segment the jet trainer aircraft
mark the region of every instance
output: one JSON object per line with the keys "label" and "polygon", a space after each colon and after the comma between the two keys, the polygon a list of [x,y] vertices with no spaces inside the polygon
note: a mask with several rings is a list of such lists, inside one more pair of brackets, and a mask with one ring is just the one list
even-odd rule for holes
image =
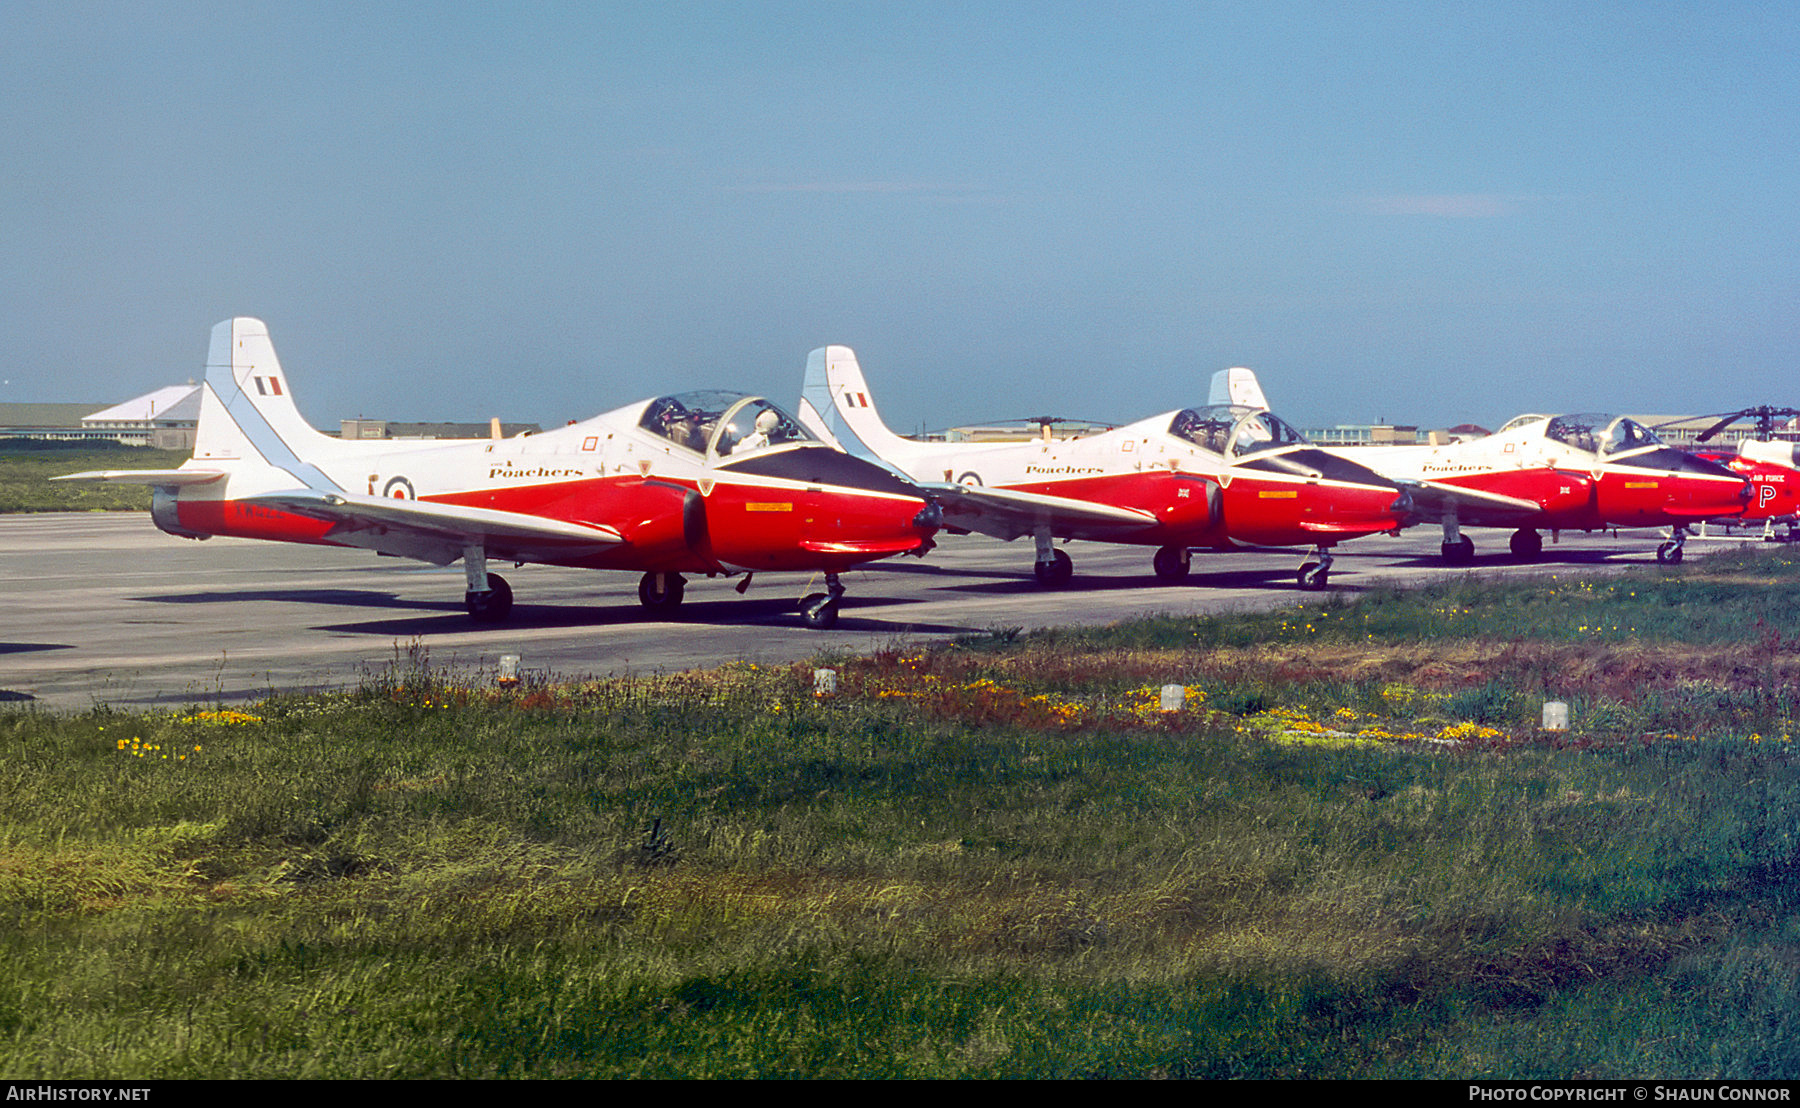
{"label": "jet trainer aircraft", "polygon": [[823,571],[828,590],[800,602],[805,624],[820,629],[835,625],[842,595],[839,571],[870,560],[929,549],[942,512],[891,472],[820,443],[792,417],[766,400],[723,392],[690,392],[644,401],[548,432],[486,441],[357,441],[324,436],[303,420],[262,321],[236,317],[212,329],[194,457],[173,470],[85,472],[61,478],[135,483],[153,487],[152,520],[167,533],[199,540],[219,535],[364,548],[441,565],[463,560],[467,611],[479,622],[503,621],[513,605],[510,586],[486,567],[491,560],[642,571],[639,598],[646,608],[667,615],[682,603],[686,573],[727,576],[766,570]]}
{"label": "jet trainer aircraft", "polygon": [[1761,522],[1764,526],[1764,538],[1776,539],[1775,524],[1786,525],[1786,541],[1793,541],[1800,530],[1800,443],[1789,441],[1744,440],[1733,454],[1703,452],[1700,457],[1716,462],[1748,479],[1751,495],[1741,517],[1729,518],[1726,522],[1739,523]]}
{"label": "jet trainer aircraft", "polygon": [[1053,545],[1056,538],[1156,546],[1153,569],[1164,580],[1179,581],[1189,573],[1191,548],[1230,548],[1232,544],[1314,547],[1297,572],[1298,585],[1314,590],[1326,587],[1332,546],[1343,540],[1399,528],[1409,504],[1396,484],[1368,468],[1320,452],[1270,412],[1243,405],[1218,404],[1166,413],[1101,433],[1066,439],[1045,438],[1026,443],[930,443],[899,437],[883,424],[852,349],[830,345],[809,354],[799,418],[815,433],[858,456],[881,462],[931,492],[943,509],[948,527],[1011,539],[1030,534],[1036,545],[1036,578],[1049,587],[1066,583],[1074,571],[1068,554]]}
{"label": "jet trainer aircraft", "polygon": [[[1449,564],[1467,564],[1474,558],[1474,542],[1460,531],[1462,525],[1515,528],[1509,547],[1516,558],[1532,561],[1542,553],[1542,530],[1588,530],[1669,525],[1672,536],[1657,549],[1659,562],[1680,563],[1689,523],[1742,514],[1750,493],[1744,478],[1717,463],[1664,445],[1646,426],[1623,416],[1587,414],[1517,416],[1495,433],[1474,440],[1440,445],[1364,446],[1331,449],[1335,455],[1366,464],[1410,489],[1415,506],[1414,519],[1439,521],[1443,531],[1442,556]],[[1259,385],[1249,370],[1232,370],[1231,388],[1253,390],[1257,404],[1264,403]],[[1214,381],[1215,392],[1227,386],[1222,372]]]}

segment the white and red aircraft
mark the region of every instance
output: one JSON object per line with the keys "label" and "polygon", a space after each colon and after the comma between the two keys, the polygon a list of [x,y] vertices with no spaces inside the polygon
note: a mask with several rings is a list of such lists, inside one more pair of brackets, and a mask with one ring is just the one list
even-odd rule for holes
{"label": "white and red aircraft", "polygon": [[[1690,523],[1742,514],[1751,492],[1743,478],[1723,466],[1663,444],[1648,427],[1626,417],[1588,414],[1518,416],[1490,436],[1440,445],[1333,447],[1331,453],[1366,464],[1410,489],[1415,507],[1413,521],[1439,521],[1443,530],[1442,556],[1449,564],[1466,564],[1474,558],[1474,543],[1459,530],[1464,525],[1515,528],[1509,545],[1515,558],[1532,561],[1542,553],[1542,530],[1598,530],[1616,527],[1671,526],[1671,537],[1656,552],[1659,562],[1679,564]],[[1212,389],[1229,388],[1251,392],[1258,406],[1266,402],[1251,370],[1236,369],[1216,374]]]}
{"label": "white and red aircraft", "polygon": [[1465,442],[1436,445],[1343,448],[1340,452],[1412,486],[1419,518],[1439,521],[1443,530],[1442,557],[1451,564],[1467,564],[1474,556],[1474,542],[1460,531],[1463,525],[1514,528],[1509,547],[1518,560],[1534,560],[1542,553],[1542,530],[1598,530],[1617,527],[1670,526],[1670,539],[1658,546],[1658,562],[1679,564],[1690,523],[1741,514],[1749,496],[1745,479],[1720,465],[1663,444],[1647,427],[1626,417],[1587,413],[1518,416],[1493,434]]}
{"label": "white and red aircraft", "polygon": [[1696,441],[1702,444],[1729,425],[1750,416],[1759,425],[1755,437],[1741,441],[1733,452],[1701,451],[1698,456],[1721,464],[1748,480],[1752,494],[1741,516],[1724,521],[1735,524],[1763,523],[1763,538],[1776,541],[1775,524],[1786,524],[1785,541],[1794,541],[1800,528],[1800,443],[1773,438],[1775,420],[1787,418],[1789,432],[1794,428],[1793,418],[1800,417],[1800,409],[1763,406],[1726,414],[1719,422],[1697,436]]}
{"label": "white and red aircraft", "polygon": [[640,600],[651,611],[671,614],[682,602],[686,572],[725,576],[767,570],[823,571],[828,590],[800,602],[804,622],[817,629],[834,626],[843,592],[837,573],[861,562],[929,549],[942,512],[891,472],[820,443],[789,415],[765,400],[724,392],[691,392],[644,401],[551,431],[506,439],[453,441],[343,440],[321,434],[303,420],[262,321],[236,317],[212,329],[194,457],[175,470],[82,472],[65,478],[135,483],[153,487],[152,519],[165,532],[198,540],[219,535],[364,548],[441,565],[464,562],[467,612],[479,622],[502,621],[513,606],[509,584],[486,568],[490,560],[641,571]]}
{"label": "white and red aircraft", "polygon": [[1775,526],[1782,523],[1786,528],[1785,541],[1793,541],[1800,536],[1800,442],[1747,440],[1740,443],[1734,454],[1702,453],[1700,457],[1717,462],[1749,481],[1751,496],[1742,516],[1726,520],[1736,524],[1762,523],[1764,539],[1776,540]]}
{"label": "white and red aircraft", "polygon": [[1158,577],[1175,582],[1188,576],[1192,548],[1229,548],[1234,544],[1314,547],[1296,574],[1301,588],[1318,589],[1326,586],[1333,545],[1346,539],[1398,529],[1410,505],[1397,484],[1369,469],[1319,451],[1267,410],[1228,403],[1170,412],[1097,434],[1017,443],[924,442],[897,436],[883,424],[852,349],[831,345],[809,354],[799,417],[814,433],[857,456],[881,462],[931,493],[944,510],[947,526],[1011,540],[1025,534],[1034,537],[1038,581],[1051,586],[1066,584],[1073,572],[1070,557],[1053,545],[1056,538],[1158,546],[1153,564]]}

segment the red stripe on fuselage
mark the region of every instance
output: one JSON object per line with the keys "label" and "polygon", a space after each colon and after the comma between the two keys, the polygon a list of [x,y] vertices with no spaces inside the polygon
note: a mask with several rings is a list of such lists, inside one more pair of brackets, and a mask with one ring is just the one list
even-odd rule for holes
{"label": "red stripe on fuselage", "polygon": [[[912,520],[926,507],[924,501],[833,487],[819,489],[742,484],[713,476],[709,493],[699,496],[699,518],[689,515],[688,496],[699,491],[695,479],[631,476],[502,488],[427,499],[615,527],[626,543],[568,564],[605,568],[638,568],[655,571],[705,572],[727,566],[756,570],[838,570],[916,547],[931,534],[915,531]],[[689,540],[703,541],[705,550],[692,548]]]}
{"label": "red stripe on fuselage", "polygon": [[182,526],[198,534],[248,538],[275,541],[329,545],[343,545],[324,537],[334,524],[263,506],[228,500],[201,500],[184,498],[177,502],[177,518]]}
{"label": "red stripe on fuselage", "polygon": [[1007,485],[1011,489],[1142,510],[1156,515],[1157,523],[1142,530],[1122,530],[1108,541],[1142,545],[1218,545],[1228,540],[1257,545],[1314,545],[1327,536],[1334,541],[1393,530],[1403,522],[1391,507],[1400,494],[1395,488],[1274,481],[1236,472],[1222,489],[1223,527],[1208,512],[1208,490],[1215,477],[1158,471]]}
{"label": "red stripe on fuselage", "polygon": [[[724,566],[758,570],[815,570],[832,572],[917,547],[934,529],[917,530],[912,522],[926,506],[923,500],[831,488],[813,491],[715,481],[708,495],[699,496],[695,481],[633,475],[475,490],[422,497],[427,501],[614,528],[625,541],[579,555],[558,556],[552,542],[489,543],[489,555],[557,565],[664,572],[717,572]],[[351,545],[327,537],[337,524],[238,501],[184,499],[178,503],[178,521],[194,533],[327,545]],[[690,494],[698,499],[698,515],[689,504]]]}

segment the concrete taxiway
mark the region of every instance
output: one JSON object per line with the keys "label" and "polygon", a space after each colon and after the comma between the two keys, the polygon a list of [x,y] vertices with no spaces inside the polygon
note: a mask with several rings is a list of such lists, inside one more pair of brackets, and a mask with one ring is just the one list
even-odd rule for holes
{"label": "concrete taxiway", "polygon": [[[744,596],[726,579],[691,578],[679,622],[658,621],[644,614],[636,598],[637,574],[538,567],[502,568],[517,597],[512,620],[498,626],[473,624],[463,611],[461,566],[439,568],[350,550],[218,538],[199,543],[162,534],[140,513],[0,516],[0,706],[10,703],[62,710],[239,701],[277,690],[348,687],[421,650],[433,665],[492,674],[501,654],[519,654],[527,670],[564,677],[669,671],[741,659],[771,664],[1005,628],[1104,623],[1146,614],[1266,609],[1321,599],[1293,584],[1301,550],[1195,554],[1191,577],[1178,585],[1161,584],[1152,573],[1150,548],[1070,543],[1077,576],[1066,590],[1046,591],[1033,580],[1031,543],[945,535],[928,559],[893,558],[843,576],[849,591],[837,629],[820,633],[800,625],[794,602],[823,585],[800,574],[759,574]],[[1506,553],[1506,531],[1473,531],[1479,553],[1473,566],[1450,569],[1439,563],[1437,528],[1415,528],[1398,537],[1374,536],[1338,548],[1329,591],[1353,594],[1372,585],[1422,581],[1468,572],[1506,574],[1655,565],[1656,532],[1563,536],[1536,565],[1519,566]]]}

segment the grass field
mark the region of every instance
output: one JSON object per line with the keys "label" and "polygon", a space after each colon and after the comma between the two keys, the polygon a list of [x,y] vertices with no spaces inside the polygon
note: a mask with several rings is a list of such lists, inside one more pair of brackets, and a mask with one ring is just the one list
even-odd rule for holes
{"label": "grass field", "polygon": [[[1790,1077],[1800,1072],[1799,776],[1794,751],[1800,558],[1759,550],[1604,578],[1460,583],[1266,615],[1166,619],[1034,636],[1000,631],[945,648],[836,659],[838,694],[816,699],[809,664],[496,691],[488,675],[444,672],[414,651],[352,695],[276,697],[239,711],[201,704],[170,713],[0,713],[0,1077]],[[1547,697],[1572,705],[1570,732],[1537,730]],[[1187,687],[1180,712],[1157,708],[1166,683]]]}
{"label": "grass field", "polygon": [[0,441],[0,513],[109,510],[149,510],[152,491],[148,487],[79,482],[54,482],[50,477],[89,470],[174,468],[189,458],[187,453],[111,444],[103,446],[90,443],[15,439]]}

